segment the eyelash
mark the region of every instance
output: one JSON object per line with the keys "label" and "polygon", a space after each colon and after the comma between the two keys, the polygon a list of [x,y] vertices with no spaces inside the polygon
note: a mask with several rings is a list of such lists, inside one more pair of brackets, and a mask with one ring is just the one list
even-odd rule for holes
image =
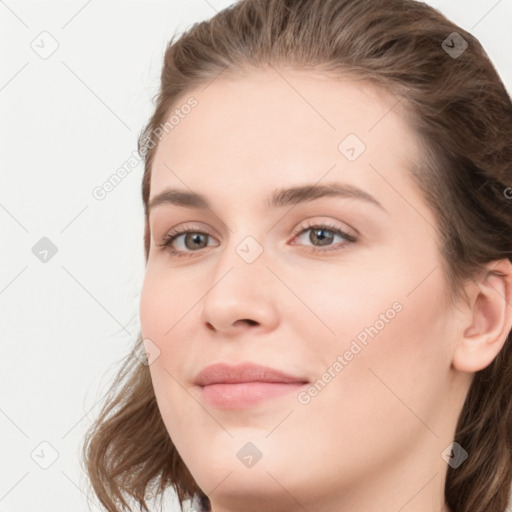
{"label": "eyelash", "polygon": [[[305,232],[313,229],[317,230],[322,229],[333,232],[335,235],[339,235],[345,239],[341,248],[335,248],[321,249],[311,245],[309,251],[315,253],[324,253],[332,251],[341,250],[347,245],[358,241],[355,237],[343,231],[336,226],[328,223],[308,223],[308,224],[297,229],[294,233],[294,238]],[[181,235],[192,233],[210,236],[209,234],[195,229],[192,227],[187,226],[179,230],[174,230],[166,234],[162,242],[158,246],[168,250],[173,256],[180,257],[189,257],[201,250],[193,251],[183,251],[174,249],[171,244]]]}

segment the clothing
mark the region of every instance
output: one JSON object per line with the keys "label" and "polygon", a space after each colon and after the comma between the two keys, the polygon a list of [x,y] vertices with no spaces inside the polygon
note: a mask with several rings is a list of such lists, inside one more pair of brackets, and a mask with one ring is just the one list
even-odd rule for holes
{"label": "clothing", "polygon": [[184,506],[183,512],[212,512],[210,507],[208,498],[197,495],[188,503]]}

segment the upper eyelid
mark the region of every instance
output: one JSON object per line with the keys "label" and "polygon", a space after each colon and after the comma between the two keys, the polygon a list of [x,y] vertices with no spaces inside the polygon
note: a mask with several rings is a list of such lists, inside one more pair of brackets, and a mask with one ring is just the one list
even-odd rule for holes
{"label": "upper eyelid", "polygon": [[[320,227],[333,231],[338,232],[349,242],[353,242],[359,238],[359,233],[356,235],[349,233],[348,230],[338,226],[332,225],[332,222],[324,221],[313,221],[306,219],[304,224],[299,224],[293,231],[293,235],[294,239],[302,233],[309,230]],[[174,241],[181,236],[190,233],[200,233],[210,237],[215,238],[212,234],[198,226],[191,225],[186,225],[173,229],[162,236],[163,244],[171,240]]]}
{"label": "upper eyelid", "polygon": [[[301,225],[300,223],[292,230],[295,234],[303,230],[310,229],[314,227],[327,227],[333,230],[338,230],[350,234],[346,228],[334,225],[334,221],[321,221],[323,220],[312,221],[309,219],[305,219]],[[209,229],[196,225],[189,225],[189,223],[185,223],[185,225],[170,229],[164,235],[164,237],[172,233],[177,235],[186,233],[187,232],[198,232],[212,236]],[[347,225],[349,229],[355,231],[359,236],[359,233],[353,228]],[[192,223],[195,221],[189,221]]]}
{"label": "upper eyelid", "polygon": [[[360,235],[359,231],[345,222],[338,220],[310,220],[324,217],[330,217],[329,213],[322,215],[314,215],[307,217],[298,223],[297,222],[297,227],[294,227],[293,231],[296,232],[301,229],[305,229],[319,225],[342,223],[346,228],[342,226],[330,226],[334,229],[338,229],[348,233],[349,230],[353,231],[356,237]],[[182,231],[191,230],[202,231],[203,229],[210,234],[209,231],[213,230],[214,232],[218,233],[217,228],[203,228],[199,225],[204,223],[201,220],[193,221],[187,221],[178,225],[178,228],[173,228],[166,231],[166,234],[173,231]],[[150,232],[154,232],[153,228]]]}

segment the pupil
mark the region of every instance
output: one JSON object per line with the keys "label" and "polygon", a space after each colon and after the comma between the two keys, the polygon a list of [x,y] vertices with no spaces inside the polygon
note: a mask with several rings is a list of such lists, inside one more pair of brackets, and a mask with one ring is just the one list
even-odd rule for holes
{"label": "pupil", "polygon": [[[318,229],[313,231],[313,233],[315,233],[316,238],[320,240],[320,245],[326,245],[333,240],[333,235],[329,236],[326,236],[325,233],[330,231],[329,230],[323,229]],[[315,240],[311,239],[312,243],[313,242]]]}
{"label": "pupil", "polygon": [[[196,248],[197,247],[197,243],[201,244],[201,238],[203,235],[196,233],[194,234],[188,234],[186,238],[186,242],[187,242],[191,239],[193,240],[193,244],[196,244]],[[186,244],[187,246],[187,243]]]}

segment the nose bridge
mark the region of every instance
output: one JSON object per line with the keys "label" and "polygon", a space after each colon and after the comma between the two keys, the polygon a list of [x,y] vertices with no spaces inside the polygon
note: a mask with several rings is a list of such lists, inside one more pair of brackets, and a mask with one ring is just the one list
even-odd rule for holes
{"label": "nose bridge", "polygon": [[[263,246],[254,236],[248,235],[237,236],[231,232],[230,239],[219,255],[214,268],[211,284],[216,293],[228,293],[224,300],[228,299],[231,293],[238,297],[259,296],[263,290],[262,284],[268,281],[266,274],[271,274],[266,266],[267,260]],[[212,295],[210,291],[208,295]]]}
{"label": "nose bridge", "polygon": [[233,208],[241,215],[232,215],[237,220],[231,226],[223,247],[219,254],[215,269],[216,281],[231,268],[230,273],[236,272],[239,278],[243,278],[244,273],[248,274],[246,279],[251,280],[255,273],[259,275],[260,278],[265,279],[264,275],[269,272],[265,265],[267,261],[267,255],[264,248],[265,240],[264,224],[255,216],[243,215],[243,205],[238,205]]}
{"label": "nose bridge", "polygon": [[216,259],[215,265],[209,289],[205,296],[201,315],[203,320],[217,329],[227,329],[234,325],[238,320],[248,320],[259,323],[270,324],[276,321],[277,313],[275,302],[275,293],[271,281],[273,276],[267,267],[268,260],[263,245],[254,236],[245,234],[238,235],[232,230],[228,241]]}

